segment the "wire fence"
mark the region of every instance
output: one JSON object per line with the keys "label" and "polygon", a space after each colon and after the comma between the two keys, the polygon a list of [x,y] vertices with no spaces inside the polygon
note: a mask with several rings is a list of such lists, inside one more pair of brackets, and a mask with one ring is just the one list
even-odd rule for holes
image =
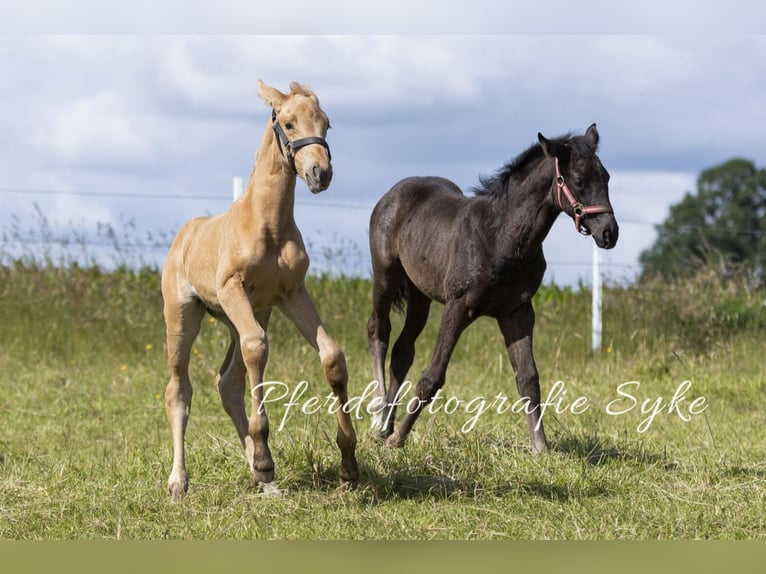
{"label": "wire fence", "polygon": [[[118,225],[98,223],[94,229],[78,229],[74,225],[52,222],[35,201],[29,199],[34,214],[31,221],[22,222],[18,214],[13,214],[0,230],[0,265],[20,260],[40,265],[46,264],[138,268],[160,268],[175,234],[174,230],[141,230],[134,219],[121,218]],[[308,238],[307,247],[312,256],[312,272],[321,274],[363,276],[371,275],[370,255],[352,240],[334,235],[329,238]],[[62,190],[40,188],[0,187],[0,194],[31,196],[38,198],[57,197],[81,197],[99,199],[127,199],[139,202],[150,200],[219,202],[224,206],[232,201],[229,195],[197,195],[154,192],[141,194],[117,191]],[[370,204],[322,201],[321,208],[370,214],[374,206]],[[601,266],[609,273],[635,276],[640,270],[639,264],[602,261]],[[586,272],[593,265],[590,260],[548,260],[549,270],[579,268]],[[656,227],[653,222],[621,218],[621,224]],[[318,204],[297,199],[295,206],[316,209]]]}

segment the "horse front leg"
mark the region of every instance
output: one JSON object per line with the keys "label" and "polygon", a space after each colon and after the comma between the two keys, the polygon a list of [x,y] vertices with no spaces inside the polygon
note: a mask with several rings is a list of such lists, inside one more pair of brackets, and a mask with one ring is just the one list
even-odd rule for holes
{"label": "horse front leg", "polygon": [[[243,438],[246,455],[254,484],[259,485],[267,495],[279,495],[279,490],[274,484],[274,462],[268,445],[269,431],[269,423],[263,400],[263,379],[269,351],[266,331],[256,318],[254,314],[241,281],[235,277],[226,282],[219,290],[218,298],[227,316],[238,333],[241,358],[245,365],[251,386],[251,400],[252,404],[250,417],[247,423],[247,434]],[[236,427],[241,417],[235,409],[234,423]],[[233,359],[239,359],[236,354]]]}
{"label": "horse front leg", "polygon": [[[245,392],[247,369],[241,351],[241,345],[239,335],[233,325],[229,325],[231,339],[227,354],[215,382],[215,387],[220,397],[224,409],[230,417],[234,425],[243,448],[247,455],[247,449],[249,433],[249,423],[245,406]],[[255,320],[267,332],[271,313],[271,307],[255,312]]]}
{"label": "horse front leg", "polygon": [[516,375],[516,383],[520,397],[529,399],[526,419],[533,452],[539,454],[548,451],[548,444],[545,433],[540,406],[540,391],[539,376],[533,354],[533,331],[535,320],[534,310],[531,303],[527,303],[507,317],[498,318],[498,325],[503,335],[509,358]]}
{"label": "horse front leg", "polygon": [[420,413],[427,404],[433,399],[437,392],[445,383],[447,367],[452,353],[463,330],[473,321],[462,301],[451,301],[446,304],[442,317],[435,347],[430,364],[423,372],[415,390],[415,396],[407,402],[405,415],[393,434],[386,439],[386,445],[393,447],[402,447]]}
{"label": "horse front leg", "polygon": [[325,376],[334,396],[338,427],[337,429],[336,442],[341,452],[340,480],[343,485],[353,487],[357,482],[360,475],[355,453],[357,439],[350,414],[345,407],[348,401],[348,374],[344,355],[336,343],[325,330],[312,299],[304,286],[299,289],[290,299],[279,306],[282,312],[295,324],[299,331],[314,349],[318,351]]}
{"label": "horse front leg", "polygon": [[204,307],[196,300],[181,302],[173,300],[169,294],[173,290],[167,289],[164,295],[164,314],[166,326],[167,361],[171,377],[165,389],[165,405],[167,418],[171,429],[173,441],[173,465],[168,480],[168,490],[171,500],[179,500],[186,494],[188,487],[188,478],[185,461],[184,437],[190,414],[193,393],[189,373],[189,365],[192,345],[199,331],[201,322],[205,312]]}

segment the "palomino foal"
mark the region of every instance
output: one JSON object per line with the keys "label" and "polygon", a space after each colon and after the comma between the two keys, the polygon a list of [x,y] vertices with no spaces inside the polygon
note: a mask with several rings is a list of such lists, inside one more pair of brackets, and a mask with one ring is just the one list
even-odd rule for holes
{"label": "palomino foal", "polygon": [[[347,372],[344,355],[326,331],[303,282],[310,262],[293,215],[296,175],[304,180],[311,192],[318,193],[328,188],[332,175],[330,152],[325,139],[330,122],[311,89],[293,82],[287,95],[259,81],[259,96],[273,110],[262,139],[246,191],[225,213],[212,217],[199,217],[186,222],[174,240],[161,274],[170,379],[165,392],[166,411],[173,435],[174,456],[168,486],[171,499],[182,497],[189,487],[184,452],[184,435],[191,408],[192,388],[189,376],[190,352],[206,311],[230,327],[231,342],[215,383],[224,407],[234,423],[244,449],[254,483],[261,485],[266,493],[279,494],[274,481],[274,463],[268,445],[269,425],[263,403],[262,383],[268,355],[267,329],[272,308],[278,307],[317,351],[339,408],[347,401]],[[340,478],[342,483],[355,484],[359,475],[355,454],[356,438],[350,415],[337,407],[338,431],[336,440],[341,452]],[[245,408],[245,374],[250,378],[252,404],[249,420]]]}

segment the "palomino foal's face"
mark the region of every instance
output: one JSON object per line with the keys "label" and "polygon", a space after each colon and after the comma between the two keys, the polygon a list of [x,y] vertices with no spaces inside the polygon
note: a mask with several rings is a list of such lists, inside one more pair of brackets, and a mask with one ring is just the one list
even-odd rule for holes
{"label": "palomino foal's face", "polygon": [[[329,148],[324,140],[330,125],[329,119],[320,106],[317,97],[309,88],[294,82],[290,85],[291,90],[289,94],[284,94],[278,90],[259,81],[259,94],[262,100],[273,108],[278,125],[290,144],[289,149],[282,149],[283,157],[288,164],[292,161],[296,175],[304,180],[312,193],[318,193],[328,188],[332,177],[332,169]],[[305,142],[305,138],[313,138],[313,141]],[[280,137],[275,132],[275,137]]]}
{"label": "palomino foal's face", "polygon": [[[292,142],[309,137],[317,137],[324,140],[330,125],[328,117],[321,109],[315,96],[311,95],[295,94],[288,97],[277,113],[277,118],[287,136]],[[305,181],[311,193],[318,193],[325,190],[329,186],[332,176],[332,169],[329,152],[323,145],[312,144],[295,149],[294,156],[295,170],[298,176]]]}

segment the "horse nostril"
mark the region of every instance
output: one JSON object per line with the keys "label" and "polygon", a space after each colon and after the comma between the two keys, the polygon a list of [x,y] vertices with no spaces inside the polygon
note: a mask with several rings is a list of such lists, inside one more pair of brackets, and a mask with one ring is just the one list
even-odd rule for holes
{"label": "horse nostril", "polygon": [[609,249],[613,248],[617,243],[619,235],[619,228],[615,225],[607,228],[602,232],[601,237],[603,243],[606,248]]}
{"label": "horse nostril", "polygon": [[332,177],[332,168],[324,168],[319,164],[312,164],[304,173],[306,182],[315,187],[322,190],[328,188]]}
{"label": "horse nostril", "polygon": [[332,178],[332,169],[330,168],[320,172],[320,180],[321,182],[325,187],[329,185]]}

